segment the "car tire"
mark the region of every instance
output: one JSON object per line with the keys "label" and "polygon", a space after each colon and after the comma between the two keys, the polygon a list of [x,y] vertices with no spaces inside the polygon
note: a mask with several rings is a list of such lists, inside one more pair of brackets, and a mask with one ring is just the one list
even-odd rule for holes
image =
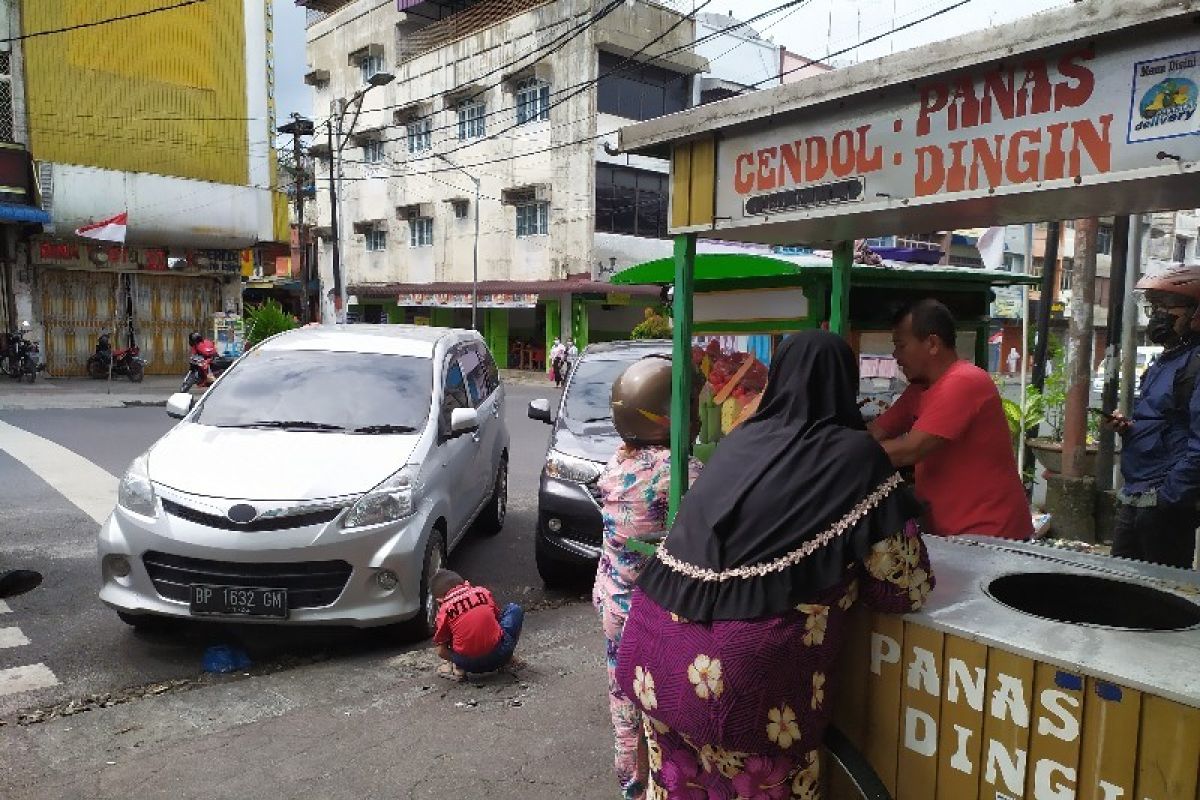
{"label": "car tire", "polygon": [[497,472],[492,494],[487,504],[477,520],[476,529],[479,533],[485,536],[495,536],[501,532],[506,518],[508,497],[508,463],[507,456],[502,456]]}
{"label": "car tire", "polygon": [[594,579],[594,570],[590,572],[581,567],[564,562],[551,556],[545,552],[546,545],[539,538],[535,547],[535,560],[538,573],[545,587],[554,590],[575,592],[589,590]]}
{"label": "car tire", "polygon": [[136,632],[152,634],[165,632],[170,629],[175,621],[169,618],[151,614],[140,614],[118,611],[117,614],[121,621],[133,628]]}
{"label": "car tire", "polygon": [[421,604],[417,614],[400,625],[401,637],[407,642],[418,642],[429,638],[433,635],[437,609],[430,586],[434,574],[445,565],[445,540],[444,533],[436,527],[431,534],[427,543],[423,561],[420,585]]}

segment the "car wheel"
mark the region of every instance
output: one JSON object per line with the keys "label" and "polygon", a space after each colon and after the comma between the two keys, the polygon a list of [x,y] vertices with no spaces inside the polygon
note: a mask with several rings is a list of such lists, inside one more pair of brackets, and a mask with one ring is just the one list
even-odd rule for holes
{"label": "car wheel", "polygon": [[495,479],[493,492],[486,506],[479,516],[476,527],[479,532],[486,536],[494,536],[502,531],[507,511],[508,487],[508,465],[506,457],[502,457]]}
{"label": "car wheel", "polygon": [[436,528],[430,535],[425,552],[420,584],[421,605],[417,615],[401,624],[402,637],[407,641],[419,641],[430,638],[434,632],[437,609],[436,602],[432,595],[431,583],[433,575],[444,566],[445,558],[445,546],[444,533]]}
{"label": "car wheel", "polygon": [[169,618],[151,614],[140,614],[118,611],[117,614],[121,621],[130,626],[138,633],[161,633],[170,629],[175,621]]}
{"label": "car wheel", "polygon": [[594,580],[595,572],[562,561],[554,558],[545,552],[545,546],[539,539],[535,547],[535,558],[537,570],[545,587],[549,589],[574,592],[588,590]]}

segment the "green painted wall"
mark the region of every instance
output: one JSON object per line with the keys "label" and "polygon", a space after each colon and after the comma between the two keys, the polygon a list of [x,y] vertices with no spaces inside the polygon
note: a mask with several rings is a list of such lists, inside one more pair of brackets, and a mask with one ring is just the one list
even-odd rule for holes
{"label": "green painted wall", "polygon": [[572,307],[571,320],[572,326],[571,337],[578,349],[583,350],[589,343],[588,309],[585,301],[580,298],[572,298]]}
{"label": "green painted wall", "polygon": [[504,309],[484,309],[484,338],[497,363],[500,368],[509,368],[509,320],[508,311]]}

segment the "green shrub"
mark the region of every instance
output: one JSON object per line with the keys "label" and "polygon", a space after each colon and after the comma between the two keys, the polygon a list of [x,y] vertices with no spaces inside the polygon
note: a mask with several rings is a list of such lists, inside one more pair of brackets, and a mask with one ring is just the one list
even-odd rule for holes
{"label": "green shrub", "polygon": [[269,299],[260,305],[247,307],[245,314],[246,344],[247,348],[252,347],[270,337],[297,327],[297,322],[291,315],[287,313],[277,301]]}

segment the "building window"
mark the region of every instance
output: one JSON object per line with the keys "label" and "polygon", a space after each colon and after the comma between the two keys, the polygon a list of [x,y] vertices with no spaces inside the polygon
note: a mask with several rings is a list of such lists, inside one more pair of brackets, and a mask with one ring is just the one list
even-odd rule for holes
{"label": "building window", "polygon": [[453,200],[451,202],[454,212],[455,219],[461,220],[468,219],[469,202],[462,200]]}
{"label": "building window", "polygon": [[365,55],[359,62],[359,66],[361,74],[361,80],[363,84],[367,84],[370,78],[376,74],[384,71],[383,57],[380,55]]}
{"label": "building window", "polygon": [[426,117],[408,123],[406,127],[407,131],[408,153],[414,153],[431,149],[431,119]]}
{"label": "building window", "polygon": [[376,164],[381,163],[384,159],[384,142],[380,140],[368,140],[363,143],[363,159],[366,164]]}
{"label": "building window", "polygon": [[516,237],[524,237],[548,234],[548,218],[549,202],[532,202],[516,206]]}
{"label": "building window", "polygon": [[1044,257],[1034,256],[1031,263],[1030,275],[1041,277],[1044,265]]}
{"label": "building window", "polygon": [[596,231],[652,238],[667,238],[669,178],[666,174],[606,164],[598,164],[596,176]]}
{"label": "building window", "polygon": [[486,112],[484,103],[475,101],[465,101],[458,106],[458,138],[462,140],[481,137],[485,134],[485,116]]}
{"label": "building window", "polygon": [[1099,225],[1097,235],[1097,253],[1107,255],[1111,255],[1113,230],[1112,226],[1106,225]]}
{"label": "building window", "polygon": [[1059,288],[1061,292],[1071,291],[1072,287],[1073,259],[1064,257],[1061,260]]}
{"label": "building window", "polygon": [[597,85],[597,108],[599,112],[642,121],[681,111],[688,107],[691,93],[689,76],[661,68],[633,63],[622,57],[601,51],[599,58],[600,76]]}
{"label": "building window", "polygon": [[11,52],[0,52],[0,141],[7,142],[14,142],[13,102],[11,68]]}
{"label": "building window", "polygon": [[517,123],[520,124],[549,119],[550,95],[550,86],[547,82],[532,78],[518,83],[516,98]]}
{"label": "building window", "polygon": [[366,250],[373,252],[383,251],[386,250],[386,231],[382,230],[370,230],[365,233]]}
{"label": "building window", "polygon": [[423,247],[432,246],[433,242],[433,219],[429,217],[420,217],[409,220],[410,232],[410,247]]}

